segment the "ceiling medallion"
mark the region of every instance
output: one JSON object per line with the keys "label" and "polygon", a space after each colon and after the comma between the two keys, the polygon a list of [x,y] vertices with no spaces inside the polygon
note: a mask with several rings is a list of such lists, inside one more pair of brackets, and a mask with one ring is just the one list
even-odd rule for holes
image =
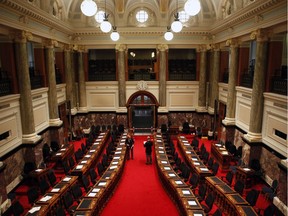
{"label": "ceiling medallion", "polygon": [[146,81],[142,80],[138,81],[137,85],[137,89],[140,90],[144,90],[148,89],[148,85]]}

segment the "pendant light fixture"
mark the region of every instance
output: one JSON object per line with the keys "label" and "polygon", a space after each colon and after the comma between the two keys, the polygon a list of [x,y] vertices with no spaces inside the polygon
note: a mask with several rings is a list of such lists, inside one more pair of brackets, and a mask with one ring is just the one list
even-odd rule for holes
{"label": "pendant light fixture", "polygon": [[[175,18],[171,25],[171,28],[173,32],[177,33],[181,31],[183,27],[183,26],[179,19],[179,13],[177,12],[174,16]],[[178,0],[177,0],[176,7],[176,12],[178,9]]]}
{"label": "pendant light fixture", "polygon": [[174,36],[172,32],[171,33],[171,28],[169,27],[167,27],[167,31],[164,35],[165,40],[170,41],[172,40]]}
{"label": "pendant light fixture", "polygon": [[92,16],[96,14],[98,8],[97,7],[96,3],[92,0],[83,0],[83,2],[81,4],[80,8],[82,13],[87,16]]}
{"label": "pendant light fixture", "polygon": [[113,31],[110,35],[111,40],[116,41],[118,41],[120,37],[119,33],[117,31],[117,27],[115,26],[113,26]]}
{"label": "pendant light fixture", "polygon": [[100,24],[100,28],[102,32],[107,33],[111,31],[112,27],[111,23],[108,21],[109,14],[106,13],[106,0],[105,1],[105,10],[103,22]]}
{"label": "pendant light fixture", "polygon": [[184,11],[190,16],[194,16],[198,14],[200,12],[201,8],[200,1],[198,0],[187,0],[187,1],[184,6]]}

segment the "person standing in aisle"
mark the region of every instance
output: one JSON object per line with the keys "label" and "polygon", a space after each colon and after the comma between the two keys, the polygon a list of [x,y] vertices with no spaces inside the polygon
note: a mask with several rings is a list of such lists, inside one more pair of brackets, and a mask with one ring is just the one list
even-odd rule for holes
{"label": "person standing in aisle", "polygon": [[127,148],[126,153],[127,151],[127,160],[131,159],[130,158],[130,154],[131,154],[131,158],[133,161],[134,157],[134,140],[131,134],[129,133],[127,136],[125,143]]}
{"label": "person standing in aisle", "polygon": [[148,135],[147,140],[144,144],[146,156],[146,164],[152,164],[152,155],[151,157],[152,151],[152,145],[153,145],[152,141],[151,141],[149,136]]}

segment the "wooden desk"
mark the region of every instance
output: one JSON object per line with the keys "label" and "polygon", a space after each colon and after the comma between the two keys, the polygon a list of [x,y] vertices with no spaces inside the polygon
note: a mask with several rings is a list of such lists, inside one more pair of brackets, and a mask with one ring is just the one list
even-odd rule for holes
{"label": "wooden desk", "polygon": [[47,179],[46,178],[46,176],[49,170],[50,169],[46,168],[44,169],[36,169],[32,171],[28,174],[30,178],[32,178],[36,180],[37,182],[41,182],[39,181],[43,178]]}
{"label": "wooden desk", "polygon": [[255,171],[253,169],[245,167],[241,167],[239,166],[237,167],[236,168],[236,173],[235,175],[236,181],[239,180],[240,180],[245,184],[245,188],[249,188],[254,184],[254,180],[253,178]]}
{"label": "wooden desk", "polygon": [[201,205],[196,197],[192,197],[190,198],[182,198],[182,201],[186,209],[191,210],[202,210],[202,206]]}
{"label": "wooden desk", "polygon": [[92,188],[86,193],[85,198],[95,198],[100,199],[98,198],[102,197],[103,193],[105,192],[105,188],[103,187],[97,187],[97,186]]}
{"label": "wooden desk", "polygon": [[224,204],[225,205],[227,201],[226,200],[226,195],[229,194],[236,194],[236,190],[235,192],[231,187],[226,184],[217,184],[219,185],[215,185],[215,200],[216,206],[218,203],[218,205],[221,209],[225,209],[225,208]]}
{"label": "wooden desk", "polygon": [[83,198],[80,203],[77,207],[76,210],[77,212],[82,211],[90,211],[92,214],[92,216],[95,211],[96,213],[97,203],[97,199],[89,198]]}
{"label": "wooden desk", "polygon": [[188,216],[196,216],[194,215],[200,216],[204,216],[207,214],[202,210],[193,210],[189,209],[186,214]]}
{"label": "wooden desk", "polygon": [[245,206],[239,205],[236,207],[237,215],[238,216],[258,216],[258,215],[253,208],[254,207],[249,206]]}
{"label": "wooden desk", "polygon": [[237,211],[236,208],[239,205],[249,205],[249,204],[242,196],[237,193],[238,194],[226,194],[226,197],[228,201],[226,205],[224,207],[224,212],[227,214],[232,216],[233,214],[234,216]]}
{"label": "wooden desk", "polygon": [[55,162],[63,161],[66,160],[71,157],[74,153],[74,145],[72,144],[66,144],[62,146],[57,152],[52,155],[51,160]]}
{"label": "wooden desk", "polygon": [[219,167],[223,170],[228,170],[230,166],[230,162],[232,158],[232,156],[228,151],[223,144],[217,143],[212,143],[211,146],[211,154],[214,158],[219,164]]}
{"label": "wooden desk", "polygon": [[35,205],[24,215],[29,216],[46,216],[48,213],[49,206],[47,205]]}
{"label": "wooden desk", "polygon": [[211,176],[209,177],[204,178],[206,179],[206,181],[207,189],[208,193],[216,191],[215,190],[215,185],[222,184],[222,185],[227,184],[219,178],[215,176]]}
{"label": "wooden desk", "polygon": [[41,198],[37,201],[36,200],[36,205],[46,205],[48,209],[47,210],[47,214],[52,215],[55,213],[56,207],[61,202],[60,195],[59,193],[54,193],[48,192]]}

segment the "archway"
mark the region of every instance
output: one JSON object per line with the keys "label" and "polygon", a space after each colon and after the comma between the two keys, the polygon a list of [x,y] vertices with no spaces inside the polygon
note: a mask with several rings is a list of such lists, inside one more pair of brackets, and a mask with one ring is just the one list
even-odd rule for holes
{"label": "archway", "polygon": [[128,127],[130,128],[134,128],[136,133],[137,132],[151,132],[151,128],[156,128],[157,124],[157,112],[159,105],[158,101],[157,100],[154,95],[149,92],[145,91],[138,91],[131,95],[127,102],[126,106],[128,111]]}

